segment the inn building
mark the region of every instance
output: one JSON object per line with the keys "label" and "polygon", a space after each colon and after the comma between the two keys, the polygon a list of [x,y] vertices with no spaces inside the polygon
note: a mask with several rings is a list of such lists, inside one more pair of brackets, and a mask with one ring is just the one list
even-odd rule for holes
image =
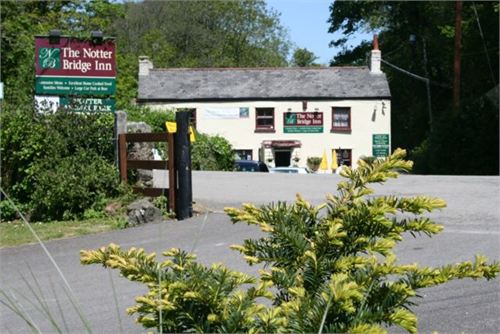
{"label": "inn building", "polygon": [[375,37],[368,66],[347,67],[273,68],[178,68],[156,69],[146,56],[139,59],[139,81],[138,104],[155,109],[190,109],[192,123],[199,132],[226,137],[233,146],[239,159],[262,160],[271,167],[286,166],[306,166],[308,157],[321,157],[326,154],[330,171],[334,153],[339,164],[356,167],[356,161],[361,157],[375,156],[380,157],[390,154],[391,116],[390,92],[387,79],[380,67],[381,54]]}

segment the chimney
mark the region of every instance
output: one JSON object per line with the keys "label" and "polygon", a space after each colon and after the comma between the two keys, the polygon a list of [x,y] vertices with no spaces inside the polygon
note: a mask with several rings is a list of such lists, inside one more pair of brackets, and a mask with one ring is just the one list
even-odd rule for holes
{"label": "chimney", "polygon": [[369,64],[370,72],[374,74],[378,74],[382,73],[381,70],[381,51],[379,50],[378,41],[378,36],[375,34],[373,38],[373,48],[371,52],[370,62]]}
{"label": "chimney", "polygon": [[149,59],[147,56],[139,56],[139,76],[145,76],[149,75],[149,72],[152,68],[153,70],[153,64]]}

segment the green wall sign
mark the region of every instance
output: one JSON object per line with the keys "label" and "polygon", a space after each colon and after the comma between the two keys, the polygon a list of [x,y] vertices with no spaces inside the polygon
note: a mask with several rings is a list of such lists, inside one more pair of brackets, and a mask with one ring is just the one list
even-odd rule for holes
{"label": "green wall sign", "polygon": [[373,134],[372,140],[372,144],[375,145],[389,145],[389,134]]}
{"label": "green wall sign", "polygon": [[373,134],[372,137],[372,155],[375,157],[386,157],[389,155],[390,151],[390,135],[388,134]]}
{"label": "green wall sign", "polygon": [[373,146],[372,151],[372,155],[375,157],[387,157],[389,154],[389,146]]}
{"label": "green wall sign", "polygon": [[284,133],[323,133],[323,113],[319,112],[298,112],[296,113],[288,112],[284,114],[283,122],[284,120]]}

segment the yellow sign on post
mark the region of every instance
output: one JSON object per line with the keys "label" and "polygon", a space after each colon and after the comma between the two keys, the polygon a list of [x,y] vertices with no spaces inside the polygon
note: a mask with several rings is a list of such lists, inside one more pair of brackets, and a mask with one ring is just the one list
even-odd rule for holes
{"label": "yellow sign on post", "polygon": [[[168,133],[176,133],[177,129],[177,125],[176,122],[170,122],[168,121],[164,124],[166,124],[166,128]],[[190,141],[193,142],[195,142],[195,133],[192,127],[193,126],[189,126]]]}

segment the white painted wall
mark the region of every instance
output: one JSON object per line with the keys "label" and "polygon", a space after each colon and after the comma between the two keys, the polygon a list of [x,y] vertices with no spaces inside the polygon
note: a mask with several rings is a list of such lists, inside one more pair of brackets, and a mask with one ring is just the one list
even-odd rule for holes
{"label": "white painted wall", "polygon": [[[197,112],[197,131],[213,135],[217,134],[229,140],[235,149],[253,149],[253,159],[258,160],[258,151],[264,140],[298,140],[302,143],[302,147],[292,152],[292,158],[297,154],[300,158],[298,165],[305,168],[308,157],[315,156],[321,157],[326,150],[329,168],[332,162],[331,149],[352,149],[353,166],[356,167],[356,161],[362,156],[372,156],[372,134],[390,134],[391,105],[389,100],[375,100],[308,101],[307,112],[314,112],[316,108],[323,113],[323,133],[305,133],[297,134],[283,133],[283,116],[290,108],[292,112],[302,112],[302,101],[253,101],[190,103],[146,104],[153,109],[196,108]],[[275,108],[275,133],[255,133],[255,108]],[[249,118],[215,120],[204,117],[204,110],[206,108],[236,108],[245,107],[249,108]],[[351,133],[331,132],[332,116],[332,107],[351,107]]]}

